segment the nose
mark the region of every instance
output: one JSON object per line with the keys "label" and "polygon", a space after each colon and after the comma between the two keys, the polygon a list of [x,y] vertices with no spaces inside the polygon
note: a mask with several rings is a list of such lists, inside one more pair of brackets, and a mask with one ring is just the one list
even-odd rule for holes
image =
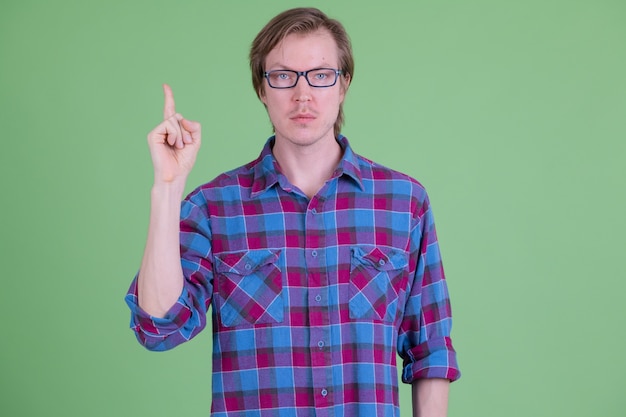
{"label": "nose", "polygon": [[293,87],[294,97],[295,101],[307,101],[311,100],[311,91],[312,87],[309,84],[305,77],[306,76],[300,76],[297,81],[296,85]]}

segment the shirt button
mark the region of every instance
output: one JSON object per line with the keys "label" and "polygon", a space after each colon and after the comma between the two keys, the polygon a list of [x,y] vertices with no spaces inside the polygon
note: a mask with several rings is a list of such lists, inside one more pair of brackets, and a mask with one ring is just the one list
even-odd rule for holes
{"label": "shirt button", "polygon": [[316,208],[314,208],[310,211],[314,214],[317,214],[317,212]]}
{"label": "shirt button", "polygon": [[385,260],[381,259],[382,260],[378,260],[380,261],[378,262],[380,266],[386,265],[384,264],[386,263]]}
{"label": "shirt button", "polygon": [[326,397],[328,395],[328,391],[326,389],[322,389],[321,391],[321,395],[324,397]]}
{"label": "shirt button", "polygon": [[246,264],[245,267],[246,270],[250,270],[251,269],[251,265],[250,264]]}
{"label": "shirt button", "polygon": [[315,298],[315,299],[318,303],[320,302],[322,298],[321,295],[318,294]]}
{"label": "shirt button", "polygon": [[318,254],[316,250],[313,250],[311,253],[311,254],[313,257],[317,257]]}
{"label": "shirt button", "polygon": [[324,346],[324,342],[323,341],[319,341],[318,344],[318,346],[321,350]]}

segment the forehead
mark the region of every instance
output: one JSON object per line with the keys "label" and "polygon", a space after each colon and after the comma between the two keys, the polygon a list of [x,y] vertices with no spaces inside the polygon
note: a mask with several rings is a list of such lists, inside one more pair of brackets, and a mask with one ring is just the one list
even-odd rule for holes
{"label": "forehead", "polygon": [[326,30],[321,29],[313,32],[304,34],[294,33],[287,36],[273,48],[267,56],[265,62],[265,66],[266,70],[281,68],[300,70],[305,70],[322,66],[328,66],[336,68],[339,60],[337,44],[331,34]]}

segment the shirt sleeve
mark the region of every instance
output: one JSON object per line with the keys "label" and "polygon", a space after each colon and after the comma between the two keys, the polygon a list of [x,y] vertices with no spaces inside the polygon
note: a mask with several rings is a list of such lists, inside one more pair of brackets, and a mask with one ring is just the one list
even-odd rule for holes
{"label": "shirt sleeve", "polygon": [[460,379],[460,371],[450,335],[452,324],[450,301],[443,268],[432,211],[426,195],[418,216],[418,221],[412,231],[411,261],[415,267],[415,271],[407,299],[404,316],[400,326],[398,341],[398,352],[403,360],[402,380],[406,383],[411,383],[418,379],[429,378],[443,378],[452,381]]}
{"label": "shirt sleeve", "polygon": [[140,343],[149,350],[161,351],[170,349],[189,340],[199,333],[206,325],[206,316],[213,293],[213,270],[211,258],[211,233],[205,207],[201,200],[201,194],[197,193],[191,195],[181,204],[180,239],[181,263],[185,280],[183,290],[177,301],[163,318],[151,316],[138,305],[137,284],[137,275],[133,280],[126,295],[125,300],[131,311],[131,317],[130,326]]}

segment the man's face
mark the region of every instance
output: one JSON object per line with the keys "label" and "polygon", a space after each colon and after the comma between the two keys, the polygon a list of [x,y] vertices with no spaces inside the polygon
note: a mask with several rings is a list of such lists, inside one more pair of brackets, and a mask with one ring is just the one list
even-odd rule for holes
{"label": "man's face", "polygon": [[[275,130],[277,143],[280,141],[282,145],[306,146],[334,141],[334,124],[337,118],[340,105],[343,102],[348,82],[341,75],[334,86],[321,88],[311,87],[302,75],[294,88],[280,89],[270,88],[265,79],[261,100],[266,105],[269,116]],[[317,68],[329,68],[338,69],[338,51],[335,41],[327,31],[322,30],[307,34],[290,34],[267,55],[264,71],[281,70],[305,71]]]}

